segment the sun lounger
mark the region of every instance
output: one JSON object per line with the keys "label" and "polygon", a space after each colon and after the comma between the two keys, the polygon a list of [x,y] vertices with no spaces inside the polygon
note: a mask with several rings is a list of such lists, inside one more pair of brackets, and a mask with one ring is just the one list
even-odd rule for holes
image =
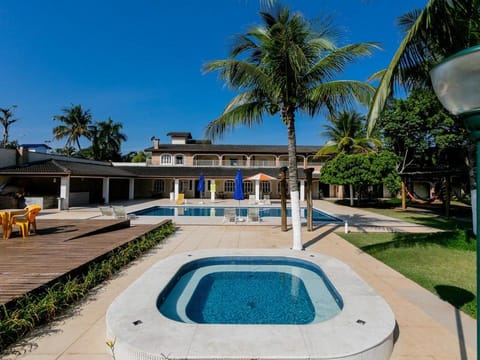
{"label": "sun lounger", "polygon": [[135,219],[137,216],[133,214],[127,214],[125,208],[122,206],[112,206],[113,213],[115,218],[118,219]]}
{"label": "sun lounger", "polygon": [[264,195],[263,200],[264,198],[264,204],[267,205],[271,205],[270,195]]}
{"label": "sun lounger", "polygon": [[114,217],[115,216],[113,211],[112,207],[108,206],[101,206],[103,207],[99,207],[100,213],[101,211],[102,216]]}
{"label": "sun lounger", "polygon": [[236,209],[234,208],[225,208],[224,211],[224,217],[223,221],[224,223],[235,222],[235,224],[237,220],[236,213]]}
{"label": "sun lounger", "polygon": [[260,208],[248,208],[247,219],[248,222],[260,222],[259,209]]}
{"label": "sun lounger", "polygon": [[248,200],[249,205],[255,205],[256,203],[255,195],[249,195],[249,202]]}

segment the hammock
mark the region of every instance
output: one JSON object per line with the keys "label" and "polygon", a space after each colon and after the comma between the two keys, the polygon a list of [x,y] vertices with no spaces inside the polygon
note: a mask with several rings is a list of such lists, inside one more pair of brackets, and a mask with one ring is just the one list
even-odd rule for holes
{"label": "hammock", "polygon": [[405,188],[406,194],[412,201],[423,204],[427,204],[431,203],[437,199],[437,197],[435,196],[431,198],[425,199],[426,198],[421,198],[416,194],[413,191],[413,194],[408,191],[408,189],[406,189]]}

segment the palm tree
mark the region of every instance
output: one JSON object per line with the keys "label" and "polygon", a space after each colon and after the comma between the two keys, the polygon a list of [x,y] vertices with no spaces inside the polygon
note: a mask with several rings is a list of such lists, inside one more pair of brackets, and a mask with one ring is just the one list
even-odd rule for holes
{"label": "palm tree", "polygon": [[2,124],[3,128],[3,137],[1,145],[2,148],[6,148],[9,142],[9,127],[19,119],[13,119],[13,112],[12,110],[16,108],[16,105],[14,105],[10,108],[0,108],[0,123]]}
{"label": "palm tree", "polygon": [[350,112],[344,110],[330,115],[328,120],[331,123],[324,126],[326,130],[320,134],[328,139],[326,143],[317,153],[317,157],[333,157],[342,151],[347,154],[360,153],[367,153],[378,149],[383,143],[379,140],[371,137],[367,137],[365,124],[366,118],[355,111]]}
{"label": "palm tree", "polygon": [[373,43],[362,43],[336,47],[330,37],[334,33],[327,23],[320,32],[314,32],[308,22],[298,13],[292,14],[288,8],[276,6],[269,12],[259,12],[264,26],[254,26],[245,34],[238,37],[228,59],[213,61],[205,65],[205,72],[218,71],[221,78],[233,89],[239,92],[228,104],[221,115],[207,125],[206,135],[213,139],[238,126],[252,126],[262,123],[264,116],[279,114],[287,129],[288,139],[289,185],[292,207],[293,249],[297,250],[302,249],[297,165],[296,160],[296,148],[295,115],[300,111],[313,116],[324,110],[330,111],[341,106],[350,106],[356,98],[368,103],[373,90],[371,86],[360,81],[335,80],[336,75],[344,70],[345,66],[361,56],[370,55],[373,49],[379,47]]}
{"label": "palm tree", "polygon": [[110,117],[107,121],[100,121],[90,128],[90,132],[91,136],[93,153],[96,160],[109,160],[113,161],[118,160],[121,158],[120,150],[122,141],[127,141],[127,136],[121,132],[123,125],[120,123],[114,123]]}
{"label": "palm tree", "polygon": [[[378,150],[383,143],[378,139],[367,137],[366,129],[365,125],[366,121],[365,117],[354,111],[344,111],[334,113],[329,116],[329,122],[331,123],[324,126],[326,130],[321,134],[328,139],[325,145],[317,152],[316,157],[323,157],[332,158],[341,153],[349,154],[362,153],[367,153]],[[350,206],[353,206],[353,201],[354,197],[353,190],[353,185],[350,185]]]}
{"label": "palm tree", "polygon": [[368,116],[368,133],[372,133],[377,120],[387,101],[393,94],[395,87],[402,87],[408,91],[420,85],[425,86],[430,86],[429,71],[434,64],[445,57],[464,49],[480,43],[480,0],[430,0],[422,10],[414,10],[406,14],[399,19],[399,23],[406,32],[405,36],[387,68],[377,73],[376,77],[380,79]]}
{"label": "palm tree", "polygon": [[82,149],[80,143],[81,137],[85,137],[88,139],[90,136],[90,131],[89,126],[92,121],[92,116],[89,109],[83,111],[81,105],[72,105],[70,108],[66,107],[62,109],[63,115],[56,115],[52,118],[63,123],[63,124],[53,128],[53,134],[55,139],[59,140],[66,137],[67,139],[63,149],[66,149],[72,146],[76,145],[80,152]]}

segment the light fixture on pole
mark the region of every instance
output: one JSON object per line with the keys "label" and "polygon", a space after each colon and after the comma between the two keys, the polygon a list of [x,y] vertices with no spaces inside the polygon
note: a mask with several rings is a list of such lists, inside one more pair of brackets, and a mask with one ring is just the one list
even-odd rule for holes
{"label": "light fixture on pole", "polygon": [[[475,193],[475,212],[474,220],[476,223],[476,241],[477,245],[476,258],[477,300],[477,314],[480,306],[479,298],[480,282],[479,270],[480,258],[480,233],[479,229],[480,223],[480,196],[479,192],[480,182],[480,173],[479,169],[480,163],[480,45],[463,50],[445,59],[433,68],[430,72],[433,88],[437,96],[442,104],[449,112],[462,118],[470,134],[476,145],[476,185],[477,189]],[[479,353],[480,340],[479,342],[480,328],[477,315],[477,354]]]}

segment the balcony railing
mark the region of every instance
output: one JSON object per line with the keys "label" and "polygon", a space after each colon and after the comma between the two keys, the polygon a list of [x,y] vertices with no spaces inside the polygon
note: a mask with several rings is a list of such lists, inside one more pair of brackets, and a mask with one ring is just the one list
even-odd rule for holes
{"label": "balcony railing", "polygon": [[210,167],[211,166],[219,166],[221,161],[212,159],[213,160],[194,160],[193,165],[194,163],[194,166]]}
{"label": "balcony railing", "polygon": [[272,160],[255,160],[250,162],[250,166],[253,167],[276,167],[276,161]]}

